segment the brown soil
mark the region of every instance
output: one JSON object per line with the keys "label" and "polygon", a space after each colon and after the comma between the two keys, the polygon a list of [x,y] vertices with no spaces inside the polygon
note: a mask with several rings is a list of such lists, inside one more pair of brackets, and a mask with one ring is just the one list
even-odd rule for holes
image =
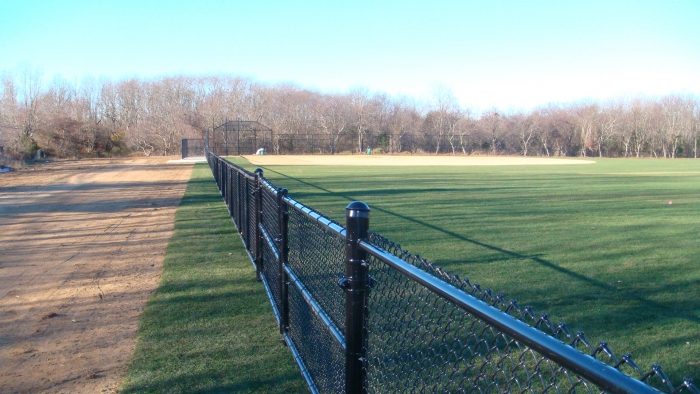
{"label": "brown soil", "polygon": [[49,392],[91,393],[117,392],[128,361],[134,349],[138,319],[149,296],[156,287],[161,271],[166,247],[173,230],[174,213],[181,199],[191,172],[191,165],[167,164],[167,158],[132,158],[119,160],[92,160],[41,164],[26,170],[0,174],[0,393]]}

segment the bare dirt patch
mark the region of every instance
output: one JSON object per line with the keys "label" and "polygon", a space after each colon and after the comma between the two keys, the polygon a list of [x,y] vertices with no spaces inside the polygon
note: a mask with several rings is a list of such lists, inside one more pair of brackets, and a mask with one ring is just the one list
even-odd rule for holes
{"label": "bare dirt patch", "polygon": [[483,156],[440,156],[418,155],[405,156],[391,155],[258,155],[243,156],[254,165],[332,165],[355,166],[492,166],[515,165],[558,165],[581,164],[592,164],[596,162],[591,160],[536,157]]}
{"label": "bare dirt patch", "polygon": [[167,158],[140,158],[136,159],[77,161],[45,164],[26,170],[0,174],[0,392],[60,392],[83,393],[116,392],[126,369],[126,363],[133,352],[139,315],[160,277],[165,250],[173,231],[174,213],[183,195],[191,173],[191,165],[167,164]]}

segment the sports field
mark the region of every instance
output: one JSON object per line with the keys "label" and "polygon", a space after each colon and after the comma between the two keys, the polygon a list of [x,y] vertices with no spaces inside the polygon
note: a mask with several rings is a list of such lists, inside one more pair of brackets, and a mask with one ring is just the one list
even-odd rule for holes
{"label": "sports field", "polygon": [[[278,186],[290,189],[290,196],[343,223],[345,206],[352,200],[362,200],[371,206],[371,229],[459,275],[525,305],[532,305],[537,314],[547,312],[552,322],[565,321],[572,333],[582,330],[593,345],[605,340],[618,356],[631,352],[635,361],[645,372],[657,361],[676,384],[684,377],[700,379],[700,180],[700,160],[613,159],[571,160],[566,163],[594,162],[586,165],[570,165],[560,162],[522,164],[513,162],[496,165],[451,165],[430,163],[431,157],[400,157],[401,165],[391,165],[392,156],[359,156],[315,157],[316,164],[300,163],[307,157],[263,156],[244,158],[230,160],[249,169],[262,166],[266,177]],[[337,164],[338,157],[356,164]],[[282,157],[297,165],[282,165]]]}

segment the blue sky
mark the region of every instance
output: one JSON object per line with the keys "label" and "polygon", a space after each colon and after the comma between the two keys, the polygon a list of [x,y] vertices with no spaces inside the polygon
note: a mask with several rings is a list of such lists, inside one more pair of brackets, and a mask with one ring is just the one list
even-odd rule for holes
{"label": "blue sky", "polygon": [[620,1],[495,1],[264,1],[56,1],[0,0],[0,70],[12,71],[25,62],[42,69],[47,80],[57,74],[77,83],[86,76],[116,79],[135,76],[145,78],[179,74],[195,75],[225,73],[249,76],[266,83],[288,82],[323,91],[341,92],[360,86],[390,94],[429,98],[436,85],[449,86],[462,104],[480,111],[492,107],[503,109],[529,109],[542,104],[590,99],[603,100],[624,96],[684,93],[700,95],[700,0]]}

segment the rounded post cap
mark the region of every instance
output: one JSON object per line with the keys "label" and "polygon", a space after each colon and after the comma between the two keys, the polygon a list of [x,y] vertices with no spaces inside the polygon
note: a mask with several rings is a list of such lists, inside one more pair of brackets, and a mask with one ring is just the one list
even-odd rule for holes
{"label": "rounded post cap", "polygon": [[370,207],[366,203],[359,201],[352,201],[346,208],[346,217],[368,217],[369,215]]}
{"label": "rounded post cap", "polygon": [[254,173],[258,173],[262,175],[263,174],[263,170],[262,169],[258,167],[258,169],[257,167],[254,171]]}

